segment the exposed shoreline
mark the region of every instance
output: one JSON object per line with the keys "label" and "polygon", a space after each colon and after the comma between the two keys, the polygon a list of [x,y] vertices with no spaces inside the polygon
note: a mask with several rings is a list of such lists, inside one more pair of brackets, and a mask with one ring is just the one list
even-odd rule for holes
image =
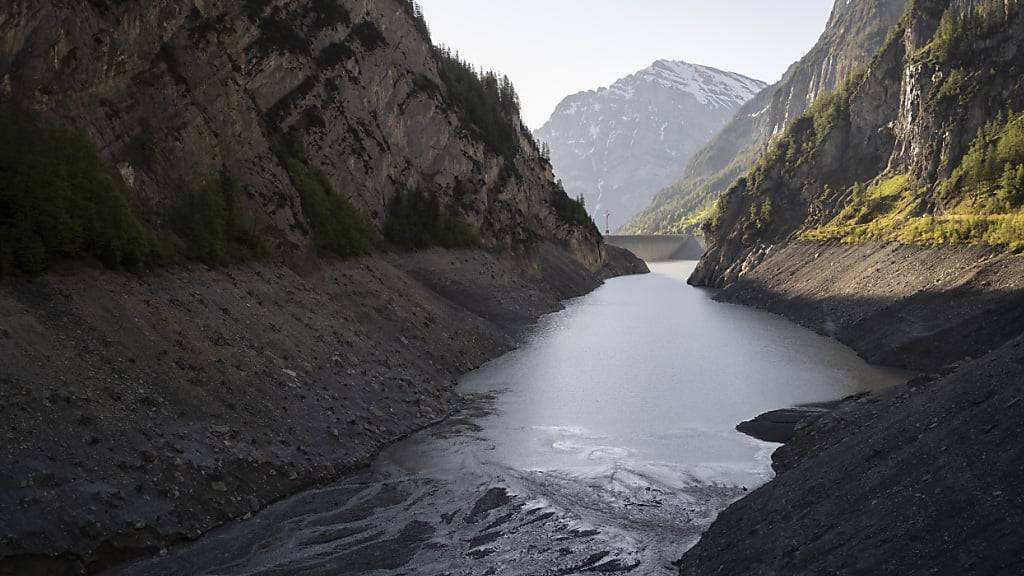
{"label": "exposed shoreline", "polygon": [[680,573],[686,576],[725,572],[736,576],[841,573],[985,575],[1017,574],[1024,569],[1024,503],[1020,496],[1022,449],[1016,439],[1024,412],[1024,344],[1019,336],[1024,329],[1024,259],[982,247],[851,246],[793,243],[773,248],[763,262],[716,296],[718,300],[771,311],[845,343],[871,363],[916,368],[927,373],[894,388],[850,398],[808,417],[793,409],[770,412],[738,426],[756,437],[786,441],[771,457],[777,477],[724,511],[699,542],[680,560]]}
{"label": "exposed shoreline", "polygon": [[[459,376],[514,348],[527,328],[543,315],[560,309],[563,300],[593,291],[602,281],[562,250],[546,244],[530,263],[481,252],[430,251],[407,255],[385,254],[348,262],[327,262],[313,278],[301,278],[286,268],[257,264],[222,270],[169,270],[140,277],[95,270],[54,273],[33,281],[8,280],[0,288],[3,317],[0,357],[4,359],[2,418],[8,425],[0,456],[0,515],[7,520],[0,535],[0,574],[53,574],[90,572],[188,540],[230,520],[251,514],[282,498],[337,479],[366,465],[382,448],[447,416],[460,402],[453,385]],[[641,270],[634,261],[611,249],[612,265],[602,272],[604,278]]]}
{"label": "exposed shoreline", "polygon": [[736,430],[751,437],[762,441],[781,444],[788,443],[793,437],[796,430],[804,421],[822,416],[838,408],[842,403],[862,397],[865,393],[834,401],[801,405],[773,410],[759,415],[750,420],[742,422],[736,426]]}
{"label": "exposed shoreline", "polygon": [[720,301],[754,307],[776,313],[824,335],[833,337],[851,348],[872,364],[910,369],[927,373],[941,373],[962,360],[980,358],[1024,332],[1024,258],[982,246],[936,247],[867,244],[855,245],[792,242],[773,247],[762,262],[715,296]]}

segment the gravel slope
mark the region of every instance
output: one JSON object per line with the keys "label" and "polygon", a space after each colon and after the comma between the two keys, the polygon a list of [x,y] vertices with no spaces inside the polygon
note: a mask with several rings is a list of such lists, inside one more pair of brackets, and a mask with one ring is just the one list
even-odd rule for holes
{"label": "gravel slope", "polygon": [[[561,308],[560,300],[592,291],[601,282],[559,248],[544,246],[537,260],[518,262],[479,252],[436,251],[326,263],[312,277],[301,277],[281,266],[251,265],[223,270],[179,269],[138,276],[82,268],[31,280],[4,280],[0,292],[0,575],[75,574],[146,554],[262,508],[274,500],[357,469],[385,445],[448,414],[460,401],[452,390],[456,377],[509,350],[538,317]],[[642,271],[644,265],[619,254],[620,268]]]}
{"label": "gravel slope", "polygon": [[[763,262],[717,296],[720,300],[764,308],[839,339],[873,362],[910,367],[933,373],[883,393],[850,399],[831,412],[813,414],[796,425],[788,444],[773,455],[778,478],[728,508],[679,564],[685,576],[911,575],[1016,575],[1024,573],[1024,453],[1019,437],[1024,405],[1024,259],[982,247],[934,248],[908,246],[854,246],[789,243],[772,250]],[[787,411],[740,425],[752,433],[776,432]]]}
{"label": "gravel slope", "polygon": [[919,379],[914,383],[847,403],[832,413],[800,424],[792,442],[779,450],[774,458],[779,477],[725,510],[704,537],[681,561],[681,574],[689,576],[725,574],[732,576],[891,575],[1010,576],[1024,573],[1024,496],[1019,489],[1024,479],[1024,445],[1020,441],[1020,424],[1024,419],[1024,338],[1018,340],[938,381]]}
{"label": "gravel slope", "polygon": [[892,245],[827,245],[793,242],[774,248],[760,265],[718,294],[718,300],[762,308],[782,315],[847,344],[872,363],[934,371],[967,357],[978,359],[1024,331],[1024,259],[983,246],[931,247]]}

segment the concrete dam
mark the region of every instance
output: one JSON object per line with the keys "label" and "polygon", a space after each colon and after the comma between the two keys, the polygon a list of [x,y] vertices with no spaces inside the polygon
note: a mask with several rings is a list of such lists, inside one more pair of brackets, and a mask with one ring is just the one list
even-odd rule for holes
{"label": "concrete dam", "polygon": [[694,235],[607,235],[604,239],[608,244],[626,249],[645,261],[652,262],[678,260],[699,260],[705,251],[704,243]]}

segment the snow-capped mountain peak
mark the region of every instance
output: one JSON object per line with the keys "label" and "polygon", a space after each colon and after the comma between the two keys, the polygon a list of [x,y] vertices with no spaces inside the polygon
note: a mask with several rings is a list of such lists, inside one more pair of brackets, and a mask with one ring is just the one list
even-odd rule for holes
{"label": "snow-capped mountain peak", "polygon": [[631,98],[635,95],[637,87],[643,85],[654,85],[692,95],[703,105],[721,108],[734,108],[749,100],[765,87],[765,83],[735,73],[722,71],[714,68],[692,64],[682,61],[658,60],[647,68],[617,81],[607,88],[600,88],[594,93],[616,98]]}
{"label": "snow-capped mountain peak", "polygon": [[549,143],[556,173],[573,196],[582,194],[595,217],[607,210],[613,212],[611,221],[622,224],[644,207],[657,191],[681,177],[686,161],[729,120],[737,109],[765,87],[764,83],[738,74],[680,61],[658,60],[648,67],[617,81],[610,86],[578,93],[564,99],[546,124],[536,132],[537,139]]}

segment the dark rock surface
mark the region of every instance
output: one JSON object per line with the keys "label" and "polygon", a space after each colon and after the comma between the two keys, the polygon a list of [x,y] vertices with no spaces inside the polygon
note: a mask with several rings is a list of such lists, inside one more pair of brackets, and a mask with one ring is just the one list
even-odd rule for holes
{"label": "dark rock surface", "polygon": [[485,144],[443,80],[434,49],[413,16],[408,0],[316,0],[243,2],[162,0],[156,2],[9,0],[0,4],[0,97],[33,112],[50,124],[83,132],[94,145],[114,176],[124,182],[149,223],[165,222],[188,190],[197,190],[223,173],[234,178],[241,186],[240,207],[275,253],[295,267],[312,266],[309,215],[278,151],[284,137],[303,147],[308,165],[322,174],[329,186],[379,227],[399,193],[415,189],[432,194],[471,223],[486,247],[524,252],[538,238],[559,244],[596,273],[606,261],[597,227],[567,222],[555,208],[557,192],[551,168],[516,115],[506,119],[513,139],[504,157]]}
{"label": "dark rock surface", "polygon": [[873,363],[936,372],[965,358],[980,358],[1024,331],[1024,259],[982,246],[930,247],[868,244],[864,245],[824,245],[808,243],[788,243],[772,250],[760,265],[752,269],[717,295],[718,300],[761,308],[785,316],[823,334],[835,337]]}
{"label": "dark rock surface", "polygon": [[641,259],[628,250],[607,244],[605,244],[608,260],[604,270],[604,274],[609,276],[616,276],[649,273],[648,265]]}
{"label": "dark rock surface", "polygon": [[1017,339],[990,355],[964,366],[954,374],[930,383],[925,379],[847,403],[799,430],[790,443],[777,451],[773,461],[779,477],[724,511],[698,544],[685,555],[680,566],[682,575],[781,576],[837,574],[852,575],[959,575],[1010,576],[1024,573],[1024,498],[1019,488],[1024,479],[1024,445],[1019,440],[1020,424],[1024,419],[1024,340]]}
{"label": "dark rock surface", "polygon": [[835,409],[842,401],[810,404],[771,411],[760,415],[751,420],[740,423],[736,426],[736,430],[740,432],[763,441],[784,444],[790,442],[799,427],[808,425],[813,420]]}

